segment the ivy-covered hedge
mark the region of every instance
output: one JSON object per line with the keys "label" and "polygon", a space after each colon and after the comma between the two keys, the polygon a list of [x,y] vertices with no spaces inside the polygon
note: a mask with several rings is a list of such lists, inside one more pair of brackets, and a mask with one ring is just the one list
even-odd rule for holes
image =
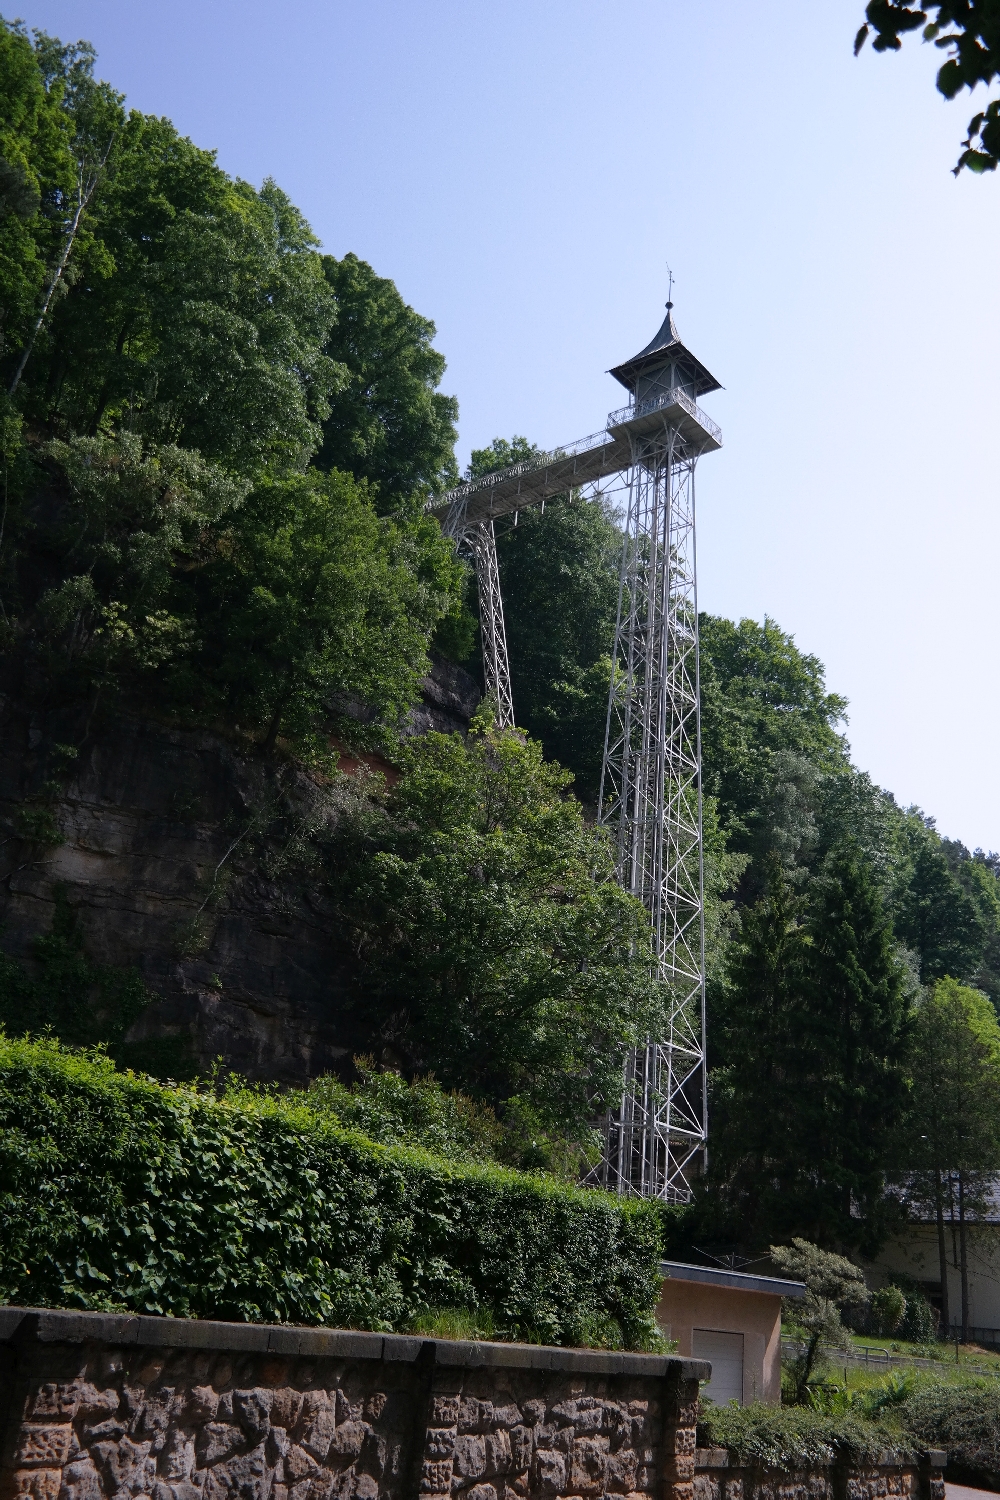
{"label": "ivy-covered hedge", "polygon": [[658,1287],[659,1225],[655,1208],[494,1166],[454,1163],[415,1149],[382,1146],[330,1123],[308,1107],[308,1097],[231,1091],[223,1097],[122,1072],[99,1055],[69,1052],[54,1042],[13,1041],[0,1037],[0,1300],[38,1306],[112,1308],[245,1321],[284,1321],[386,1330],[404,1329],[428,1309],[455,1306],[488,1310],[499,1335],[565,1344],[604,1343],[644,1348],[654,1336],[650,1313]]}

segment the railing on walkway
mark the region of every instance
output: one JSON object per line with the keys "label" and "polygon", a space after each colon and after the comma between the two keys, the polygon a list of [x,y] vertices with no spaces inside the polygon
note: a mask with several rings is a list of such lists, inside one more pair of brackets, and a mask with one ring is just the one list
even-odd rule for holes
{"label": "railing on walkway", "polygon": [[682,388],[674,387],[653,398],[609,413],[607,425],[609,429],[625,422],[651,414],[674,405],[679,405],[721,444],[722,438],[721,429],[696,403]]}

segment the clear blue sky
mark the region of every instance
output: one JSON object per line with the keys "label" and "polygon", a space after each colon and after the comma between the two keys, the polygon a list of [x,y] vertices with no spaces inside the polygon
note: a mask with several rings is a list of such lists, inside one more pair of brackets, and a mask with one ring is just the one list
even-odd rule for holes
{"label": "clear blue sky", "polygon": [[851,55],[863,0],[501,0],[284,0],[22,0],[26,23],[97,45],[100,71],[140,110],[166,115],[232,172],[257,183],[272,174],[303,210],[330,252],[358,252],[434,322],[449,367],[443,387],[460,398],[461,458],[496,435],[522,433],[546,447],[597,430],[621,393],[604,371],[647,341],[661,321],[668,259],[675,273],[675,315],[682,335],[726,387],[705,403],[724,428],[725,448],[699,468],[700,572],[702,607],[734,617],[770,615],[826,663],[829,686],[851,699],[849,735],[857,764],[971,846],[1000,847],[998,666],[1000,179],[949,175],[973,102],[945,103],[932,88],[939,55],[914,39],[899,56]]}

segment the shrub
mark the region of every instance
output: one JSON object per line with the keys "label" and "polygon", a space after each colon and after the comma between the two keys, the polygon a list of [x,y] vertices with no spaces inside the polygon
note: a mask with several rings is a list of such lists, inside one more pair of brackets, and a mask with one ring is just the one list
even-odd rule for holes
{"label": "shrub", "polygon": [[910,1446],[896,1431],[852,1413],[833,1417],[802,1407],[773,1407],[758,1402],[740,1409],[734,1406],[712,1407],[703,1412],[698,1428],[698,1445],[726,1447],[735,1462],[751,1466],[794,1470],[831,1464],[840,1457],[855,1462],[874,1461],[885,1448],[906,1449]]}
{"label": "shrub", "polygon": [[457,1092],[444,1090],[430,1075],[408,1081],[393,1072],[377,1072],[370,1058],[355,1058],[361,1079],[350,1087],[331,1075],[316,1079],[309,1088],[308,1105],[347,1129],[355,1130],[382,1144],[419,1146],[455,1161],[496,1161],[503,1131],[492,1110]]}
{"label": "shrub", "polygon": [[888,1336],[897,1332],[902,1324],[907,1308],[907,1301],[902,1291],[897,1286],[889,1285],[878,1289],[873,1293],[870,1302],[870,1314],[873,1330],[880,1335]]}
{"label": "shrub", "polygon": [[899,1410],[906,1426],[921,1442],[947,1450],[949,1462],[973,1474],[987,1478],[993,1486],[1000,1482],[1000,1399],[995,1381],[986,1380],[955,1385],[927,1384],[916,1390]]}
{"label": "shrub", "polygon": [[906,1290],[906,1307],[903,1319],[898,1331],[902,1339],[920,1345],[932,1344],[938,1337],[939,1316],[924,1293]]}
{"label": "shrub", "polygon": [[402,1329],[436,1308],[462,1308],[490,1320],[498,1335],[565,1344],[584,1343],[594,1328],[617,1330],[620,1345],[647,1348],[656,1338],[650,1312],[658,1290],[659,1232],[655,1208],[492,1165],[451,1162],[421,1150],[382,1146],[339,1126],[309,1107],[308,1096],[239,1089],[220,1097],[119,1071],[100,1053],[73,1053],[54,1043],[0,1039],[0,1299],[44,1306],[117,1308],[188,1317],[327,1324],[384,1330]]}

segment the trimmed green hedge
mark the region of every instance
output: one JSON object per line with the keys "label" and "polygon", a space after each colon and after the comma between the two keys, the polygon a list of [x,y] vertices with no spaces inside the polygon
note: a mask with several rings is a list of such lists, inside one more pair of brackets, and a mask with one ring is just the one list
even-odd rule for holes
{"label": "trimmed green hedge", "polygon": [[709,1407],[702,1411],[698,1426],[698,1446],[727,1448],[733,1462],[747,1466],[794,1470],[828,1465],[840,1459],[858,1463],[875,1461],[884,1449],[913,1453],[916,1447],[908,1434],[852,1412],[830,1417],[806,1407],[775,1407],[756,1402],[741,1409],[733,1406]]}
{"label": "trimmed green hedge", "polygon": [[247,1090],[218,1098],[184,1086],[169,1086],[117,1069],[100,1055],[69,1052],[54,1042],[11,1041],[0,1036],[0,1300],[38,1306],[112,1308],[243,1321],[283,1321],[387,1330],[403,1329],[429,1309],[453,1306],[489,1310],[499,1335],[566,1344],[599,1343],[648,1348],[656,1340],[651,1314],[658,1288],[659,1226],[655,1206],[564,1186],[539,1176],[483,1165],[453,1163],[420,1150],[382,1146],[324,1120],[307,1106],[308,1095],[278,1096]]}

